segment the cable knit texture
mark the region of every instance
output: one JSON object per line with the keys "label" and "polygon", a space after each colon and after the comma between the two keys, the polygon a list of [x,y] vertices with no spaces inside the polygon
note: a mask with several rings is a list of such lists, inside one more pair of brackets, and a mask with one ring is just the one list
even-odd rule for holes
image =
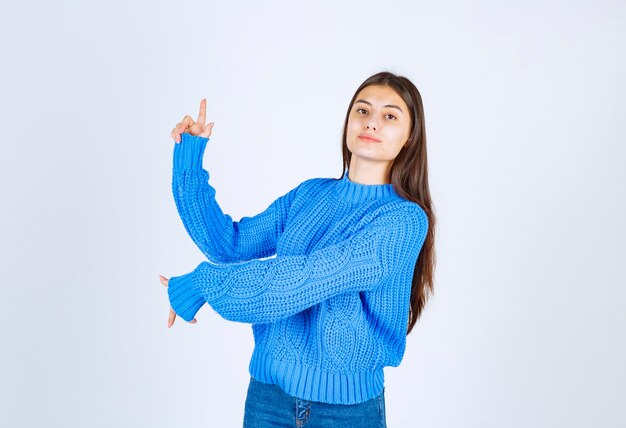
{"label": "cable knit texture", "polygon": [[341,179],[327,178],[310,178],[275,200],[261,213],[235,221],[222,211],[216,200],[216,191],[209,183],[209,174],[201,165],[208,139],[184,133],[181,141],[174,146],[172,188],[177,210],[190,237],[207,258],[192,272],[170,278],[168,290],[171,306],[182,319],[190,321],[206,301],[224,319],[252,324],[255,346],[249,366],[250,374],[258,381],[279,385],[286,393],[307,400],[338,404],[354,404],[366,401],[380,394],[384,384],[384,366],[399,366],[405,350],[411,283],[415,264],[428,230],[428,217],[420,206],[399,196],[391,184],[369,185],[352,182],[346,172]]}

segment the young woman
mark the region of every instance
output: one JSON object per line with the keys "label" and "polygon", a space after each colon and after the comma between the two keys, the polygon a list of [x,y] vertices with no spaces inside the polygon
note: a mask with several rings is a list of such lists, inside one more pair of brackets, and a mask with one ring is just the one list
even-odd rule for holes
{"label": "young woman", "polygon": [[206,100],[202,100],[197,121],[186,115],[174,128],[173,191],[177,209],[189,235],[208,259],[189,273],[168,279],[161,277],[171,304],[168,328],[178,316],[195,324],[195,314],[205,302],[225,319],[252,324],[255,346],[249,367],[251,377],[245,405],[244,427],[386,427],[383,367],[399,365],[404,355],[406,340],[433,290],[435,218],[429,193],[425,125],[421,96],[411,80],[383,71],[362,82],[349,104],[342,137],[343,171],[341,178],[310,178],[274,201],[262,213],[235,221],[220,208],[215,199],[215,190],[208,182],[209,174],[202,166],[203,153],[214,123],[205,124]]}

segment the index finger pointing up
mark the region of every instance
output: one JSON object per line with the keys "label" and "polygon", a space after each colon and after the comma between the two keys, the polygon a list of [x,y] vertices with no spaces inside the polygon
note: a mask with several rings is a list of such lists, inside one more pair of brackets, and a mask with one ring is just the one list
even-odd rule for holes
{"label": "index finger pointing up", "polygon": [[206,99],[202,99],[200,104],[200,108],[198,118],[196,122],[200,124],[203,128],[204,127],[206,118]]}

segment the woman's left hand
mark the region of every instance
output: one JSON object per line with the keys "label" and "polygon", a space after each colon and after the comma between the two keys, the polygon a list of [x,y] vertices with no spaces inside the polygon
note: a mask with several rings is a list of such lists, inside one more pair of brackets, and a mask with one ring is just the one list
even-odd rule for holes
{"label": "woman's left hand", "polygon": [[[168,328],[170,328],[173,324],[176,318],[176,314],[174,310],[170,307],[170,310],[168,322]],[[169,279],[166,278],[160,275],[159,276],[160,280],[162,284],[166,287],[168,287]],[[198,322],[195,318],[191,321],[189,321],[190,324],[194,324]]]}

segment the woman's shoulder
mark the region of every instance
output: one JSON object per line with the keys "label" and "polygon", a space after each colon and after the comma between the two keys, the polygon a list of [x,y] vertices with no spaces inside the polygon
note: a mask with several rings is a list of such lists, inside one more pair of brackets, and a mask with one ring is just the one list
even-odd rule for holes
{"label": "woman's shoulder", "polygon": [[398,197],[389,199],[385,204],[378,206],[374,213],[372,213],[374,218],[378,218],[383,221],[386,219],[391,222],[392,220],[399,224],[409,222],[418,225],[427,229],[429,224],[428,217],[425,210],[417,202],[403,198],[399,196]]}
{"label": "woman's shoulder", "polygon": [[414,201],[402,198],[402,206],[410,212],[417,216],[421,218],[427,218],[428,217],[425,211],[420,204]]}
{"label": "woman's shoulder", "polygon": [[314,191],[319,190],[330,185],[338,180],[338,179],[326,177],[314,177],[303,180],[296,188],[306,191]]}

